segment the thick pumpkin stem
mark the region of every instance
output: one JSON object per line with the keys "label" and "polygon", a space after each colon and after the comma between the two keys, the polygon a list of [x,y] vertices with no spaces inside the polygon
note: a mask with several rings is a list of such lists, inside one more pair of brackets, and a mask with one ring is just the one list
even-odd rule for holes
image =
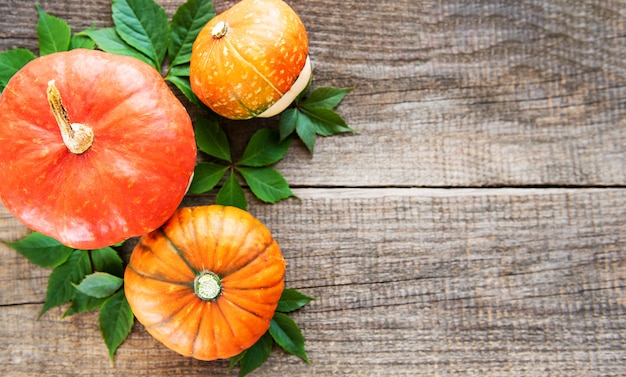
{"label": "thick pumpkin stem", "polygon": [[78,123],[70,123],[69,117],[65,108],[62,103],[61,95],[56,86],[54,80],[48,81],[47,97],[50,107],[59,127],[63,141],[69,151],[75,154],[81,154],[88,150],[93,143],[94,137],[93,130],[88,126]]}
{"label": "thick pumpkin stem", "polygon": [[219,39],[223,37],[227,34],[228,30],[228,26],[224,21],[220,21],[213,27],[212,32],[212,37],[216,39]]}
{"label": "thick pumpkin stem", "polygon": [[221,280],[215,273],[206,271],[196,277],[194,283],[194,289],[196,296],[206,301],[213,300],[218,297],[221,292]]}

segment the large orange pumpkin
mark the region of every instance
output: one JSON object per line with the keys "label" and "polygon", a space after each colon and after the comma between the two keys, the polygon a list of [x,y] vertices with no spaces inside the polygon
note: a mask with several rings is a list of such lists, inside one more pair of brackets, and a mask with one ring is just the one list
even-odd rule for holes
{"label": "large orange pumpkin", "polygon": [[212,205],[181,208],[158,230],[142,236],[132,253],[124,278],[125,294],[136,317],[151,335],[169,348],[183,355],[205,360],[233,357],[253,345],[268,329],[284,287],[284,276],[286,265],[278,245],[267,228],[247,212],[237,208]]}
{"label": "large orange pumpkin", "polygon": [[0,198],[7,209],[30,228],[50,236],[72,248],[93,249],[111,245],[156,229],[167,220],[178,207],[186,192],[196,161],[196,145],[191,120],[186,110],[156,70],[138,59],[95,51],[80,49],[46,55],[31,61],[13,76],[0,96]]}
{"label": "large orange pumpkin", "polygon": [[279,113],[292,103],[295,98],[308,84],[311,74],[311,65],[308,56],[308,40],[304,25],[294,10],[281,0],[243,0],[211,20],[198,35],[193,45],[190,68],[190,78],[192,90],[198,98],[218,114],[231,119],[246,119],[254,117],[270,117]]}

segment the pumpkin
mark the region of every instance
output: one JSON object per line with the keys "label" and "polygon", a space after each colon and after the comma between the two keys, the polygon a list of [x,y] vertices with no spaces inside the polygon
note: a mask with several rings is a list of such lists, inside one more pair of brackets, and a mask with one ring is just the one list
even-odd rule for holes
{"label": "pumpkin", "polygon": [[253,345],[268,329],[284,287],[284,276],[286,265],[278,245],[267,228],[249,213],[238,208],[215,205],[181,208],[159,229],[142,236],[133,250],[124,277],[124,290],[131,308],[137,319],[154,338],[176,352],[202,360],[210,360],[233,357]]}
{"label": "pumpkin", "polygon": [[215,17],[201,30],[193,44],[190,67],[191,88],[198,98],[216,113],[229,119],[248,119],[254,117],[270,117],[280,113],[305,89],[311,76],[311,64],[308,55],[308,40],[304,25],[294,10],[281,0],[243,0],[224,12]]}
{"label": "pumpkin", "polygon": [[92,50],[78,49],[42,56],[28,63],[10,79],[0,98],[0,198],[7,209],[23,223],[32,229],[50,236],[68,246],[80,249],[94,249],[114,244],[156,229],[168,219],[180,204],[193,174],[196,156],[196,147],[191,120],[185,108],[175,96],[157,71],[139,60]]}

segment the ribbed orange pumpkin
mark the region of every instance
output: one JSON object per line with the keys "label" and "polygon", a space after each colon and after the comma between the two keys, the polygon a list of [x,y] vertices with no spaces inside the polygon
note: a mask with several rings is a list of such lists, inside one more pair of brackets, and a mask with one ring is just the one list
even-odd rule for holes
{"label": "ribbed orange pumpkin", "polygon": [[218,114],[231,119],[246,119],[254,117],[270,117],[278,114],[293,102],[296,96],[305,89],[311,76],[311,65],[308,56],[308,39],[304,25],[294,10],[281,0],[243,0],[211,20],[198,35],[193,46],[190,68],[190,78],[192,90],[198,98]]}
{"label": "ribbed orange pumpkin", "polygon": [[247,212],[236,208],[212,205],[180,208],[161,228],[142,237],[133,251],[124,276],[126,297],[136,317],[151,335],[169,348],[181,354],[203,360],[210,360],[233,357],[253,345],[268,329],[284,287],[284,276],[286,265],[278,245],[267,228],[262,223]]}

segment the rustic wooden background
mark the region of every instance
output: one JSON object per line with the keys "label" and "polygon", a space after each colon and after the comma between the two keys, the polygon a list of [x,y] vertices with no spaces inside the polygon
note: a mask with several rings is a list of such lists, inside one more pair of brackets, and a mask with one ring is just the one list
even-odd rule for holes
{"label": "rustic wooden background", "polygon": [[[519,0],[290,0],[309,31],[315,86],[356,87],[337,110],[358,133],[319,140],[312,158],[302,145],[295,145],[278,166],[299,196],[271,206],[253,202],[248,209],[268,225],[283,248],[288,263],[287,284],[319,299],[293,316],[305,333],[311,366],[277,350],[256,376],[626,376],[626,1]],[[62,309],[52,310],[38,321],[49,270],[36,267],[3,245],[0,249],[0,376],[113,376],[227,376],[227,361],[201,362],[181,357],[155,342],[139,324],[118,351],[115,366],[111,366],[97,328],[97,315],[89,314],[61,319]],[[37,52],[34,0],[3,0],[0,4],[0,50],[23,46]],[[41,1],[44,10],[68,21],[74,29],[110,26],[110,0]],[[6,242],[22,237],[28,231],[1,208],[0,238]],[[211,195],[186,199],[186,204],[211,203]],[[183,0],[162,0],[170,15]],[[214,0],[219,13],[235,2]]]}

